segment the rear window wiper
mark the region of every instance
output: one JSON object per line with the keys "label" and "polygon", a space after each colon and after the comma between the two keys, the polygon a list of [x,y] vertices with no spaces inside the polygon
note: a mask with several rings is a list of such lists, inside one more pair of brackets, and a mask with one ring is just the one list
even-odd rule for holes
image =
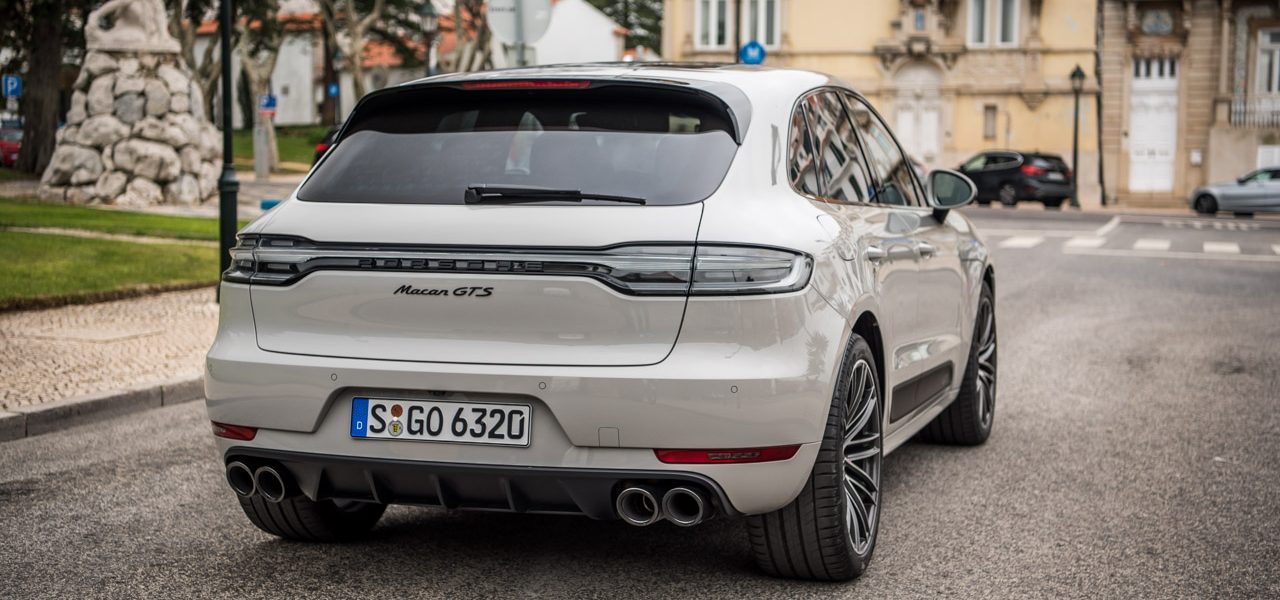
{"label": "rear window wiper", "polygon": [[477,185],[466,187],[464,198],[465,204],[497,203],[515,203],[555,201],[563,201],[580,202],[584,200],[593,200],[644,205],[648,202],[643,198],[630,196],[590,193],[577,190],[534,187]]}

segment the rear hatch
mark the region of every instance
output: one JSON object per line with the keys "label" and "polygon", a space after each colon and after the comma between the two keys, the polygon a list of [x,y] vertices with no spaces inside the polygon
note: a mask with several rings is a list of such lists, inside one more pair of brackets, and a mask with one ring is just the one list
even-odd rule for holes
{"label": "rear hatch", "polygon": [[259,347],[274,352],[388,360],[537,365],[632,365],[658,363],[669,353],[679,332],[688,290],[703,200],[717,189],[737,151],[732,112],[713,96],[676,88],[581,81],[488,81],[478,88],[462,84],[408,88],[370,95],[353,113],[341,135],[292,200],[281,204],[256,235],[244,237],[233,267],[250,285]]}
{"label": "rear hatch", "polygon": [[1055,155],[1028,155],[1023,171],[1039,180],[1050,183],[1067,184],[1072,181],[1072,172],[1063,159]]}

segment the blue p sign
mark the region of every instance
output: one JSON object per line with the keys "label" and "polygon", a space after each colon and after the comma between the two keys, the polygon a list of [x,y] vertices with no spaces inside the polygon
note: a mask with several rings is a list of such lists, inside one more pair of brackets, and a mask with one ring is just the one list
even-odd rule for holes
{"label": "blue p sign", "polygon": [[4,75],[0,85],[3,89],[3,97],[20,97],[22,92],[22,80],[20,76],[12,75]]}

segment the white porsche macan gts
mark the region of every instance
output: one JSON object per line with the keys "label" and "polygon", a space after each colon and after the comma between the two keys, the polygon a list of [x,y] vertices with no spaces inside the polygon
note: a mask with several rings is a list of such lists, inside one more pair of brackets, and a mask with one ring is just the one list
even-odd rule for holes
{"label": "white porsche macan gts", "polygon": [[996,394],[994,276],[985,245],[958,208],[973,199],[974,185],[958,172],[935,170],[922,182],[877,111],[848,85],[814,72],[696,64],[604,64],[532,68],[434,77],[374,92],[362,99],[325,155],[291,197],[242,230],[221,285],[221,319],[206,365],[207,407],[228,481],[253,525],[284,538],[325,541],[353,539],[373,527],[389,503],[460,509],[577,515],[642,525],[694,526],[707,519],[746,517],[755,559],[771,575],[827,580],[850,579],[864,571],[874,550],[881,513],[882,457],[919,432],[946,443],[981,444],[991,432]]}

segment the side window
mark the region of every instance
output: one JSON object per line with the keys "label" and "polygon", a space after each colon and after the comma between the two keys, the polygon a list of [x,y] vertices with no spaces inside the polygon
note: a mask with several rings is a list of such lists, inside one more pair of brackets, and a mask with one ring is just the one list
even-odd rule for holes
{"label": "side window", "polygon": [[789,134],[788,167],[788,174],[792,187],[798,191],[805,194],[815,196],[819,195],[819,191],[813,147],[812,136],[802,107],[798,107],[793,112]]}
{"label": "side window", "polygon": [[986,155],[981,154],[972,158],[963,165],[960,169],[967,171],[976,171],[982,169],[987,159]]}
{"label": "side window", "polygon": [[846,95],[845,99],[850,116],[863,144],[870,171],[877,181],[877,192],[873,197],[874,201],[887,205],[904,206],[924,206],[923,197],[912,171],[912,165],[906,158],[881,120],[859,99]]}
{"label": "side window", "polygon": [[805,99],[804,103],[813,125],[813,137],[816,145],[819,169],[827,196],[835,200],[849,202],[868,202],[872,191],[865,166],[865,160],[841,101],[836,93],[828,91],[815,94]]}

